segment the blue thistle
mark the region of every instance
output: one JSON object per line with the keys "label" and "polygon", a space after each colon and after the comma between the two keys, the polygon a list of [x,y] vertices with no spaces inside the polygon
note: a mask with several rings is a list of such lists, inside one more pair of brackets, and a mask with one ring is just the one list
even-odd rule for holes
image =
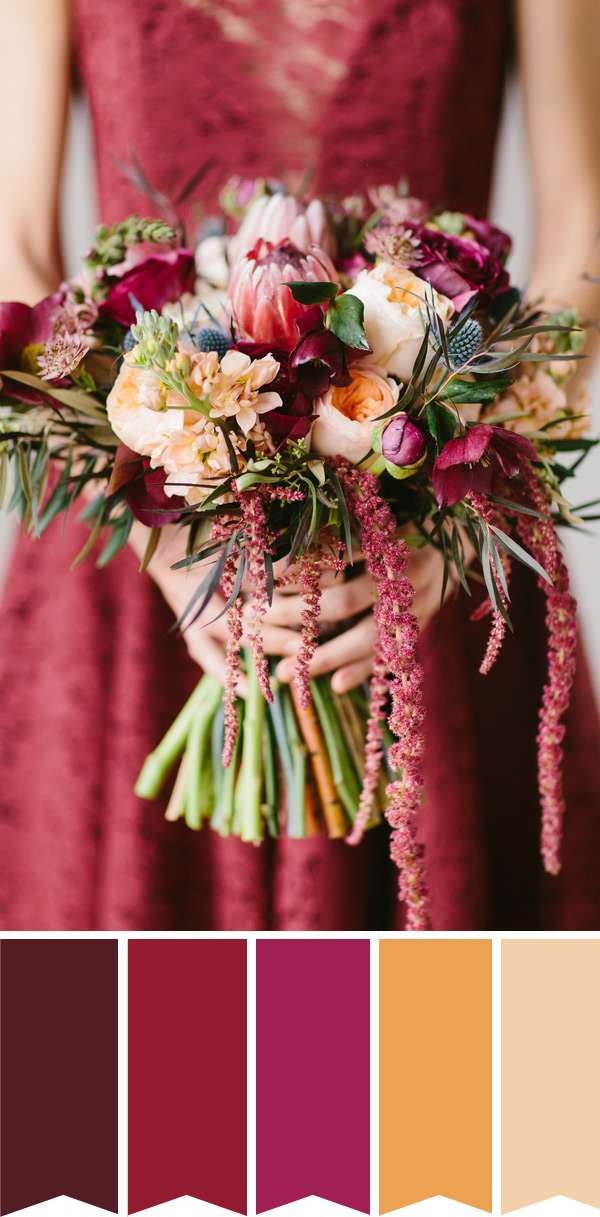
{"label": "blue thistle", "polygon": [[201,328],[191,335],[192,340],[199,351],[206,352],[215,351],[219,356],[221,360],[231,347],[231,341],[228,335],[222,329],[205,327]]}
{"label": "blue thistle", "polygon": [[482,341],[482,329],[480,323],[473,318],[469,318],[454,337],[450,338],[447,344],[450,370],[454,371],[464,366],[478,351]]}
{"label": "blue thistle", "polygon": [[136,340],[133,335],[130,328],[125,335],[122,344],[122,348],[125,353],[131,351],[136,344]]}

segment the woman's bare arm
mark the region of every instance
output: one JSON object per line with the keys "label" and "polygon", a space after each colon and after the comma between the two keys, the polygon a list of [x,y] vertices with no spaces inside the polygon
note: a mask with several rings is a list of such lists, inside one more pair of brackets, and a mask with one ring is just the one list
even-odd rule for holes
{"label": "woman's bare arm", "polygon": [[[585,276],[600,277],[600,3],[595,0],[517,0],[517,34],[534,192],[535,216],[531,292],[556,307],[571,303],[578,307],[584,317],[596,325],[600,314],[600,285]],[[598,330],[591,327],[585,352],[592,356],[599,347]],[[589,376],[589,365],[582,365],[581,373]]]}
{"label": "woman's bare arm", "polygon": [[69,25],[67,0],[0,0],[0,145],[2,161],[2,189],[0,193],[0,300],[16,299],[32,304],[58,287],[62,277],[58,209],[69,87]]}

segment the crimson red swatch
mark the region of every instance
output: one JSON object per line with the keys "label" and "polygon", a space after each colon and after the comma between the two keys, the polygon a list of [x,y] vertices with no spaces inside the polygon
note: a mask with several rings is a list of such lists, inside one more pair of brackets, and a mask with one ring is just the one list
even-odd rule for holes
{"label": "crimson red swatch", "polygon": [[2,1215],[64,1195],[116,1213],[117,1209],[118,1100],[117,1095],[117,940],[46,940],[3,940],[0,947],[1,1000],[1,1210]]}
{"label": "crimson red swatch", "polygon": [[258,940],[257,945],[257,1213],[313,1195],[368,1213],[370,1206],[370,1042],[369,940]]}
{"label": "crimson red swatch", "polygon": [[129,940],[128,1053],[129,1161],[128,1180],[130,1213],[187,1195],[246,1214],[246,1035],[246,940]]}

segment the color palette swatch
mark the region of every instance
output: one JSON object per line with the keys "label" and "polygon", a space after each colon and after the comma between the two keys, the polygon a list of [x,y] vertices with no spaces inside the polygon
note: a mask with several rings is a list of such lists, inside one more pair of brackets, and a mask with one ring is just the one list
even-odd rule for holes
{"label": "color palette swatch", "polygon": [[247,1071],[246,996],[246,942],[242,940],[134,940],[129,942],[128,957],[128,1108],[129,1214],[187,1194],[238,1213],[246,1214],[246,1075]]}
{"label": "color palette swatch", "polygon": [[257,1213],[312,1195],[369,1213],[370,1042],[369,941],[313,940],[261,941],[257,942]]}
{"label": "color palette swatch", "polygon": [[[342,938],[263,938],[249,945],[244,938],[79,939],[11,939],[0,942],[1,1017],[0,1214],[8,1215],[67,1196],[102,1213],[133,1214],[176,1202],[208,1205],[211,1211],[258,1214],[315,1200],[346,1212],[386,1214],[441,1198],[472,1211],[506,1213],[561,1196],[600,1208],[600,940],[460,940],[404,936],[382,940]],[[491,1186],[495,1119],[497,1167],[501,1165],[502,1203]],[[371,971],[379,968],[379,986],[372,987]]]}
{"label": "color palette swatch", "polygon": [[2,940],[0,955],[1,1003],[1,1153],[0,1158],[1,1214],[8,1214],[63,1194],[117,1213],[117,1084],[118,1080],[117,1003],[117,942],[108,940],[44,940]]}
{"label": "color palette swatch", "polygon": [[600,1208],[600,940],[504,941],[502,945],[502,1209],[504,1213],[560,1194]]}
{"label": "color palette swatch", "polygon": [[438,1194],[491,1212],[492,1118],[492,957],[490,941],[405,940],[380,942],[380,1030],[379,1111],[380,1213],[385,1213]]}

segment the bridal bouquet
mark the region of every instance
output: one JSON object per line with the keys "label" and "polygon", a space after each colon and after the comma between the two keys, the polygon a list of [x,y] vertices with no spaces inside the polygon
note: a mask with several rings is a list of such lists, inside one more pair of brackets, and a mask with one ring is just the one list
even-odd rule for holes
{"label": "bridal bouquet", "polygon": [[[191,251],[180,234],[162,221],[137,218],[98,231],[80,277],[32,309],[19,304],[0,305],[1,481],[14,477],[11,505],[36,537],[87,488],[90,534],[78,562],[103,538],[100,566],[123,548],[135,517],[150,529],[142,570],[152,559],[164,525],[175,525],[186,538],[185,556],[176,566],[199,574],[179,628],[191,628],[219,589],[227,605],[226,687],[206,675],[161,744],[147,760],[135,789],[153,799],[178,762],[168,814],[258,843],[265,833],[304,836],[322,827],[353,844],[385,813],[410,929],[428,928],[427,884],[417,829],[423,778],[423,679],[408,562],[411,549],[434,545],[443,557],[444,587],[485,585],[473,616],[489,615],[490,632],[481,672],[496,661],[509,620],[511,562],[530,566],[547,596],[548,665],[538,733],[543,865],[557,874],[563,810],[561,722],[573,676],[576,614],[556,525],[578,523],[560,488],[590,447],[585,390],[571,400],[566,389],[584,340],[574,312],[546,315],[511,285],[505,266],[511,239],[487,222],[455,211],[432,214],[421,201],[386,186],[341,202],[301,201],[263,184],[237,181],[223,191],[224,215]],[[354,562],[363,562],[374,583],[376,639],[371,686],[339,697],[327,678],[311,679],[309,666],[320,636],[319,609],[323,572],[351,582]],[[304,611],[294,682],[280,685],[263,648],[262,623],[274,590],[295,584],[303,589]],[[236,691],[242,668],[249,686],[243,702]]]}

